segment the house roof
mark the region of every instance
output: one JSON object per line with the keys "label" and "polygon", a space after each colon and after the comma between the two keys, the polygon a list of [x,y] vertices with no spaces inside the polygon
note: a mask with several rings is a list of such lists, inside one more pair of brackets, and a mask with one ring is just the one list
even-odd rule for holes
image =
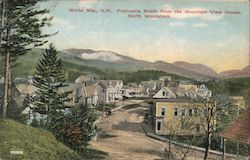
{"label": "house roof", "polygon": [[16,88],[19,93],[24,94],[32,94],[38,89],[33,85],[21,84],[17,84],[19,85],[16,85]]}
{"label": "house roof", "polygon": [[[153,97],[154,98],[160,98],[157,96],[159,92],[163,91],[168,92],[170,96],[168,98],[172,97],[170,98],[176,98],[176,96],[174,92],[168,87],[164,87],[158,91]],[[162,97],[161,95],[160,97]],[[162,93],[161,94],[162,96]]]}
{"label": "house roof", "polygon": [[220,136],[225,137],[223,138],[229,139],[233,141],[245,144],[250,144],[250,108],[243,113],[233,122],[225,129],[220,133]]}
{"label": "house roof", "polygon": [[184,89],[179,87],[168,87],[178,96],[182,96],[180,97],[185,96],[185,93],[188,92]]}
{"label": "house roof", "polygon": [[119,84],[123,82],[120,80],[100,80],[99,82],[103,84],[106,88],[112,87],[116,87],[117,83],[119,83]]}

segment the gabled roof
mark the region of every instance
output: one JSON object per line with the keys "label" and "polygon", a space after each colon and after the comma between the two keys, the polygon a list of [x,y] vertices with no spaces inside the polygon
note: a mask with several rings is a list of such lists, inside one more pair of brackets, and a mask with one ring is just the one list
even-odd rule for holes
{"label": "gabled roof", "polygon": [[38,89],[33,85],[21,84],[17,84],[19,85],[16,85],[16,88],[19,93],[23,94],[27,94],[32,95],[30,94],[36,93],[34,92]]}
{"label": "gabled roof", "polygon": [[179,87],[170,87],[170,88],[177,96],[181,96],[181,97],[185,96],[185,93],[188,92],[184,89]]}
{"label": "gabled roof", "polygon": [[245,144],[250,144],[250,108],[243,113],[233,122],[225,129],[220,133],[220,136],[225,137],[223,138],[229,139],[233,141]]}
{"label": "gabled roof", "polygon": [[[164,91],[168,93],[169,96],[164,96],[167,97],[172,98],[176,98],[176,96],[174,92],[169,88],[168,87],[164,87],[158,91],[153,97],[153,98],[162,98],[163,97],[161,92],[160,94],[160,92]],[[160,96],[158,97],[158,93]]]}
{"label": "gabled roof", "polygon": [[123,82],[120,80],[100,80],[99,82],[103,84],[106,88],[112,87],[116,87],[117,84],[121,84]]}

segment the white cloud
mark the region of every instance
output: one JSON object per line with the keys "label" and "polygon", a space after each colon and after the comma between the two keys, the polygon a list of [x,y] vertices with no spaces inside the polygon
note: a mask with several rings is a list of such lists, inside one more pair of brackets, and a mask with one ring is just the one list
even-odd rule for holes
{"label": "white cloud", "polygon": [[171,27],[178,27],[186,25],[186,23],[184,22],[170,22],[169,25]]}
{"label": "white cloud", "polygon": [[207,28],[208,26],[208,24],[206,23],[197,23],[193,25],[192,26],[192,27],[197,28]]}
{"label": "white cloud", "polygon": [[93,8],[94,5],[98,4],[102,4],[102,2],[94,0],[89,1],[91,0],[87,1],[88,0],[80,0],[78,6],[81,8]]}

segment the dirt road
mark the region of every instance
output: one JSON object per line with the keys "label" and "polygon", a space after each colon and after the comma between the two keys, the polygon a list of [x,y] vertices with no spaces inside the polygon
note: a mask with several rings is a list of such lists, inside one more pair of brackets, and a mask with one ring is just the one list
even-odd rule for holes
{"label": "dirt road", "polygon": [[[166,154],[163,149],[168,148],[168,143],[156,140],[145,135],[145,133],[141,126],[141,122],[143,121],[147,108],[148,108],[146,104],[138,102],[135,103],[140,103],[140,105],[134,105],[131,107],[122,107],[127,105],[121,104],[121,106],[113,110],[111,116],[104,117],[99,119],[96,124],[100,131],[99,137],[97,141],[92,140],[89,147],[107,154],[106,156],[101,157],[101,159],[107,160],[158,160],[166,158]],[[204,152],[194,151],[190,150],[187,155],[186,160],[203,160]],[[186,148],[179,148],[172,145],[171,154],[172,154],[171,159],[176,160],[181,160],[180,153],[186,152]],[[210,155],[210,160],[216,160],[221,159],[221,156],[214,155]],[[96,159],[100,159],[100,158],[93,158]]]}
{"label": "dirt road", "polygon": [[101,129],[100,138],[96,141],[91,141],[91,147],[92,147],[98,150],[103,151],[109,153],[105,160],[152,160],[161,158],[166,144],[160,141],[155,140],[146,136],[140,124],[143,120],[146,108],[141,106],[133,109],[123,109],[121,108],[114,111],[111,116],[103,118],[97,123],[97,127]]}

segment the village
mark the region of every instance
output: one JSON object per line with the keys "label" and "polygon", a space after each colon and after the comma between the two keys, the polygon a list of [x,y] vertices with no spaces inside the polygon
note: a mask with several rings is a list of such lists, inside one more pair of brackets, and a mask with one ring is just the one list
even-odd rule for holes
{"label": "village", "polygon": [[[125,85],[122,80],[98,80],[96,76],[90,75],[85,75],[77,78],[74,83],[69,83],[67,87],[62,88],[59,92],[68,92],[69,101],[65,102],[66,109],[64,111],[66,114],[76,103],[81,103],[90,108],[94,109],[99,118],[95,122],[98,129],[94,141],[91,141],[91,145],[96,148],[102,150],[104,145],[111,145],[112,143],[99,140],[106,135],[113,136],[120,136],[120,138],[129,139],[129,137],[122,137],[131,133],[135,136],[139,136],[136,141],[147,141],[149,137],[156,139],[163,142],[157,141],[151,144],[157,145],[156,149],[158,153],[155,157],[165,154],[165,144],[167,141],[166,137],[174,134],[178,136],[190,136],[205,133],[202,129],[203,125],[198,115],[207,108],[204,103],[210,104],[214,94],[203,83],[196,85],[187,80],[179,81],[172,81],[170,76],[160,76],[159,80],[141,81],[139,84],[130,82]],[[25,78],[16,78],[14,81],[14,86],[13,96],[17,104],[21,106],[27,98],[30,100],[35,96],[37,89],[33,84],[32,75]],[[25,109],[21,113],[28,116],[27,124],[31,125],[34,120],[40,122],[46,119],[47,115],[36,112],[30,102]],[[237,109],[238,114],[246,109],[246,105],[243,96],[229,96],[228,98]],[[0,98],[2,97],[3,85],[4,79],[0,79]],[[201,153],[195,153],[195,159],[203,157]],[[144,155],[137,154],[139,156],[145,156],[144,159],[151,158],[148,154]],[[124,133],[118,132],[113,132],[117,130],[123,130]],[[189,156],[194,158],[194,152]],[[112,150],[106,150],[107,152],[112,153]],[[122,154],[127,154],[124,149]],[[116,144],[122,146],[125,144]],[[216,118],[213,122],[216,123]],[[139,133],[134,135],[137,131]],[[136,155],[130,155],[133,157]],[[216,155],[214,158],[217,159]]]}
{"label": "village", "polygon": [[0,138],[0,160],[30,159],[39,160],[190,160],[250,160],[250,61],[249,48],[249,0],[242,0],[242,2],[214,2],[190,3],[174,1],[154,1],[150,2],[138,1],[64,1],[18,0],[14,1],[0,0]]}

